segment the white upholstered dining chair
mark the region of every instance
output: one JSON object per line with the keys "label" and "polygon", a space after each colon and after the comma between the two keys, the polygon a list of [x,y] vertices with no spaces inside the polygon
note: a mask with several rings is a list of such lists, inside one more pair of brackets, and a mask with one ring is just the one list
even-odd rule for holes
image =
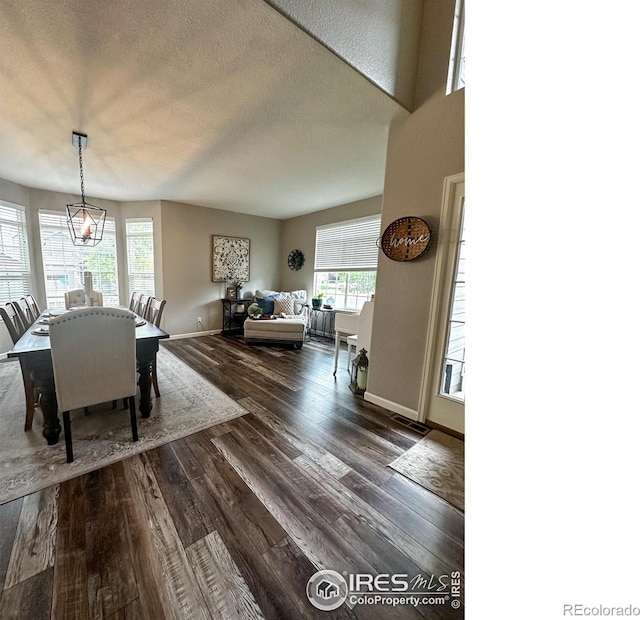
{"label": "white upholstered dining chair", "polygon": [[99,291],[94,290],[91,295],[89,300],[86,295],[84,288],[80,288],[65,292],[65,305],[66,309],[70,309],[91,306],[100,307],[104,305],[103,293]]}
{"label": "white upholstered dining chair", "polygon": [[128,310],[112,308],[84,308],[70,311],[49,321],[49,327],[55,387],[59,408],[63,413],[63,420],[67,462],[73,462],[70,411],[122,398],[128,399],[133,441],[138,439],[134,397],[137,389],[135,315]]}
{"label": "white upholstered dining chair", "polygon": [[82,306],[85,306],[85,292],[84,288],[80,288],[67,291],[66,290],[64,294],[65,302],[65,308],[70,309]]}

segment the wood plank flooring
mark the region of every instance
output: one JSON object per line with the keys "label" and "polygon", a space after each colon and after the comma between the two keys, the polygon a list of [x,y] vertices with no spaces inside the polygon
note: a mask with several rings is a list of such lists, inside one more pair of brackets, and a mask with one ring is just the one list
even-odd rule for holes
{"label": "wood plank flooring", "polygon": [[332,612],[321,612],[309,603],[305,591],[307,580],[320,568],[352,573],[402,573],[434,580],[458,570],[464,576],[464,514],[386,466],[423,436],[391,419],[389,412],[352,396],[344,369],[333,380],[333,348],[312,341],[299,350],[274,347],[250,347],[241,340],[206,335],[162,344],[250,411],[244,416],[0,506],[0,618],[118,619],[123,618],[286,619],[297,618],[463,618],[464,606],[454,609],[449,600],[443,605],[345,605]]}

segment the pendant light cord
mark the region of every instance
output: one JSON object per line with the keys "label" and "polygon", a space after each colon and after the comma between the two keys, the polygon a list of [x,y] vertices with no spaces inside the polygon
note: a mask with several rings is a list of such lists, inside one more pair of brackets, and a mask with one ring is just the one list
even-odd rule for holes
{"label": "pendant light cord", "polygon": [[81,188],[82,204],[85,205],[84,178],[83,169],[81,137],[78,142],[79,146],[79,158],[80,174]]}

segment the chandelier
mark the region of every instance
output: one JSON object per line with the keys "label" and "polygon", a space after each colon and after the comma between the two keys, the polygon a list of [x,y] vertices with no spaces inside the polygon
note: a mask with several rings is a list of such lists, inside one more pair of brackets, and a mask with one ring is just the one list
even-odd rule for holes
{"label": "chandelier", "polygon": [[90,204],[85,201],[84,179],[82,153],[82,148],[87,146],[88,139],[86,134],[72,132],[72,144],[78,147],[81,189],[81,202],[66,205],[67,223],[73,245],[92,247],[96,245],[102,240],[106,215],[106,210]]}

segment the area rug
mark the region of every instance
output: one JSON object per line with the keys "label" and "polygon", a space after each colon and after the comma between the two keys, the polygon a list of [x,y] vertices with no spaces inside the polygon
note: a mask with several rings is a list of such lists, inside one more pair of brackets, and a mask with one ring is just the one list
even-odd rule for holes
{"label": "area rug", "polygon": [[421,440],[401,456],[394,460],[389,466],[396,471],[446,500],[458,508],[464,511],[464,442],[458,439],[437,430],[432,430]]}
{"label": "area rug", "polygon": [[32,431],[24,431],[25,407],[20,364],[15,360],[0,362],[0,504],[96,469],[207,428],[246,414],[246,410],[162,346],[156,359],[161,398],[152,397],[153,407],[150,418],[142,419],[138,411],[139,442],[131,442],[131,429],[128,409],[123,409],[121,400],[113,411],[110,404],[91,407],[89,415],[85,416],[82,410],[71,412],[74,457],[74,462],[67,465],[63,433],[55,446],[48,446],[42,434],[42,414],[36,407]]}

